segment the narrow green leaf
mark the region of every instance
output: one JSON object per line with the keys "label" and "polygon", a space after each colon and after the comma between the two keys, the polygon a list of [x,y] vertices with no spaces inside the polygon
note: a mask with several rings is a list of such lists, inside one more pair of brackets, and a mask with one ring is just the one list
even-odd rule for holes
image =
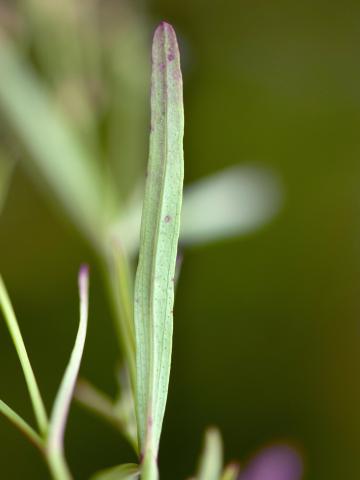
{"label": "narrow green leaf", "polygon": [[74,347],[55,400],[50,420],[49,429],[47,440],[47,444],[50,458],[53,454],[55,458],[58,452],[62,452],[63,448],[63,440],[65,427],[69,409],[80,365],[84,347],[87,327],[88,309],[88,268],[84,266],[80,269],[79,276],[80,312],[80,319],[78,331]]}
{"label": "narrow green leaf", "polygon": [[232,464],[228,465],[222,475],[221,480],[236,480],[238,479],[239,471],[240,470],[238,465],[236,464]]}
{"label": "narrow green leaf", "polygon": [[114,467],[99,472],[92,476],[90,480],[134,480],[139,478],[140,473],[139,466],[135,464],[126,464]]}
{"label": "narrow green leaf", "polygon": [[13,128],[18,137],[31,155],[32,164],[31,173],[36,168],[36,173],[40,172],[62,203],[79,228],[82,228],[91,240],[95,241],[99,238],[103,216],[103,181],[98,166],[90,153],[79,140],[69,125],[65,116],[55,104],[45,86],[11,43],[4,35],[0,35],[0,108]]}
{"label": "narrow green leaf", "polygon": [[151,123],[149,159],[142,216],[139,260],[135,284],[135,320],[137,371],[137,417],[140,447],[145,459],[143,465],[151,465],[149,474],[143,474],[144,479],[156,478],[155,465],[167,397],[171,360],[173,321],[174,280],[180,222],[183,181],[183,113],[182,84],[179,53],[175,33],[170,25],[164,22],[157,29],[154,36],[152,56]]}
{"label": "narrow green leaf", "polygon": [[200,461],[198,472],[196,476],[197,480],[220,480],[223,466],[223,461],[222,442],[220,434],[217,429],[209,429],[205,435],[205,443],[203,452]]}
{"label": "narrow green leaf", "polygon": [[27,386],[31,400],[34,412],[38,425],[39,429],[42,434],[46,433],[48,426],[48,421],[46,412],[40,392],[25,346],[17,320],[7,291],[1,275],[0,276],[0,307],[3,312],[4,318],[11,336],[21,364]]}

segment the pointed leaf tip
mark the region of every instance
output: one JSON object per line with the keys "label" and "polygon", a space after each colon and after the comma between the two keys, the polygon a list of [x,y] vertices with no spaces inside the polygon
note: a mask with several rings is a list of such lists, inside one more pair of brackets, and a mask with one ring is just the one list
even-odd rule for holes
{"label": "pointed leaf tip", "polygon": [[166,30],[170,32],[175,36],[175,31],[171,24],[165,21],[161,21],[155,31],[155,35],[159,34],[165,31]]}
{"label": "pointed leaf tip", "polygon": [[63,448],[63,439],[69,410],[79,370],[84,348],[86,336],[88,317],[88,294],[89,274],[88,267],[85,265],[80,268],[78,278],[80,302],[80,320],[77,335],[73,349],[56,397],[54,403],[50,420],[49,430],[47,440],[47,446],[50,456],[56,456]]}

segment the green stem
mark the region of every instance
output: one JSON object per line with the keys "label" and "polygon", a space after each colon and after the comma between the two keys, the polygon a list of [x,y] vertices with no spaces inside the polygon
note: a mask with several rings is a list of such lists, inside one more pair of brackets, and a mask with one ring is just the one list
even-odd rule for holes
{"label": "green stem", "polygon": [[72,480],[72,476],[70,472],[69,468],[64,457],[63,451],[60,449],[56,450],[49,452],[48,450],[45,454],[46,459],[50,472],[52,476],[53,480]]}
{"label": "green stem", "polygon": [[24,434],[38,449],[42,451],[44,446],[43,440],[33,428],[19,415],[10,407],[4,402],[0,399],[0,412]]}
{"label": "green stem", "polygon": [[0,276],[0,306],[3,312],[4,317],[11,336],[21,364],[31,400],[33,408],[40,432],[43,436],[46,434],[48,426],[48,419],[44,405],[29,359],[20,330],[18,324],[11,302],[1,275]]}
{"label": "green stem", "polygon": [[133,393],[135,391],[136,368],[135,359],[135,341],[133,315],[133,296],[131,288],[131,276],[129,262],[126,254],[122,251],[120,246],[112,246],[104,262],[104,268],[107,286],[112,302],[115,319],[115,326],[121,351],[124,353],[127,367],[129,371],[130,381]]}
{"label": "green stem", "polygon": [[159,475],[157,463],[155,456],[153,455],[152,450],[149,449],[148,448],[144,458],[141,470],[141,480],[159,480]]}

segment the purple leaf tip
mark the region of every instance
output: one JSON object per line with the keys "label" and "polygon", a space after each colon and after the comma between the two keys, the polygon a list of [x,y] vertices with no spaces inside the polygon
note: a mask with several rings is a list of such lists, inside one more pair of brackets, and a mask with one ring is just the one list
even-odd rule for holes
{"label": "purple leaf tip", "polygon": [[78,278],[79,288],[81,298],[83,298],[87,295],[89,282],[89,266],[86,264],[82,264],[79,270]]}
{"label": "purple leaf tip", "polygon": [[162,21],[158,26],[155,31],[155,36],[165,34],[163,33],[168,33],[174,36],[175,36],[175,31],[171,24],[166,22],[167,21]]}

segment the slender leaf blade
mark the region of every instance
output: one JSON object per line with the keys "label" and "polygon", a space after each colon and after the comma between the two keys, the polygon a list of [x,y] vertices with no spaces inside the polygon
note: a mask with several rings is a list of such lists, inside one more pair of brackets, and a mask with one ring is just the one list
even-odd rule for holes
{"label": "slender leaf blade", "polygon": [[77,377],[79,370],[85,343],[88,317],[88,298],[89,280],[88,267],[84,266],[80,269],[79,276],[80,312],[80,319],[78,331],[74,347],[55,400],[50,420],[47,443],[49,452],[55,452],[62,451],[63,447],[63,440],[66,422],[70,405],[75,387]]}
{"label": "slender leaf blade", "polygon": [[137,414],[139,441],[143,455],[147,455],[149,451],[156,458],[167,396],[171,358],[173,322],[174,280],[181,212],[183,180],[183,132],[184,124],[181,74],[179,53],[175,32],[169,24],[162,22],[154,34],[152,57],[151,126],[149,159],[141,226],[139,261],[135,284],[135,327],[137,352]]}

